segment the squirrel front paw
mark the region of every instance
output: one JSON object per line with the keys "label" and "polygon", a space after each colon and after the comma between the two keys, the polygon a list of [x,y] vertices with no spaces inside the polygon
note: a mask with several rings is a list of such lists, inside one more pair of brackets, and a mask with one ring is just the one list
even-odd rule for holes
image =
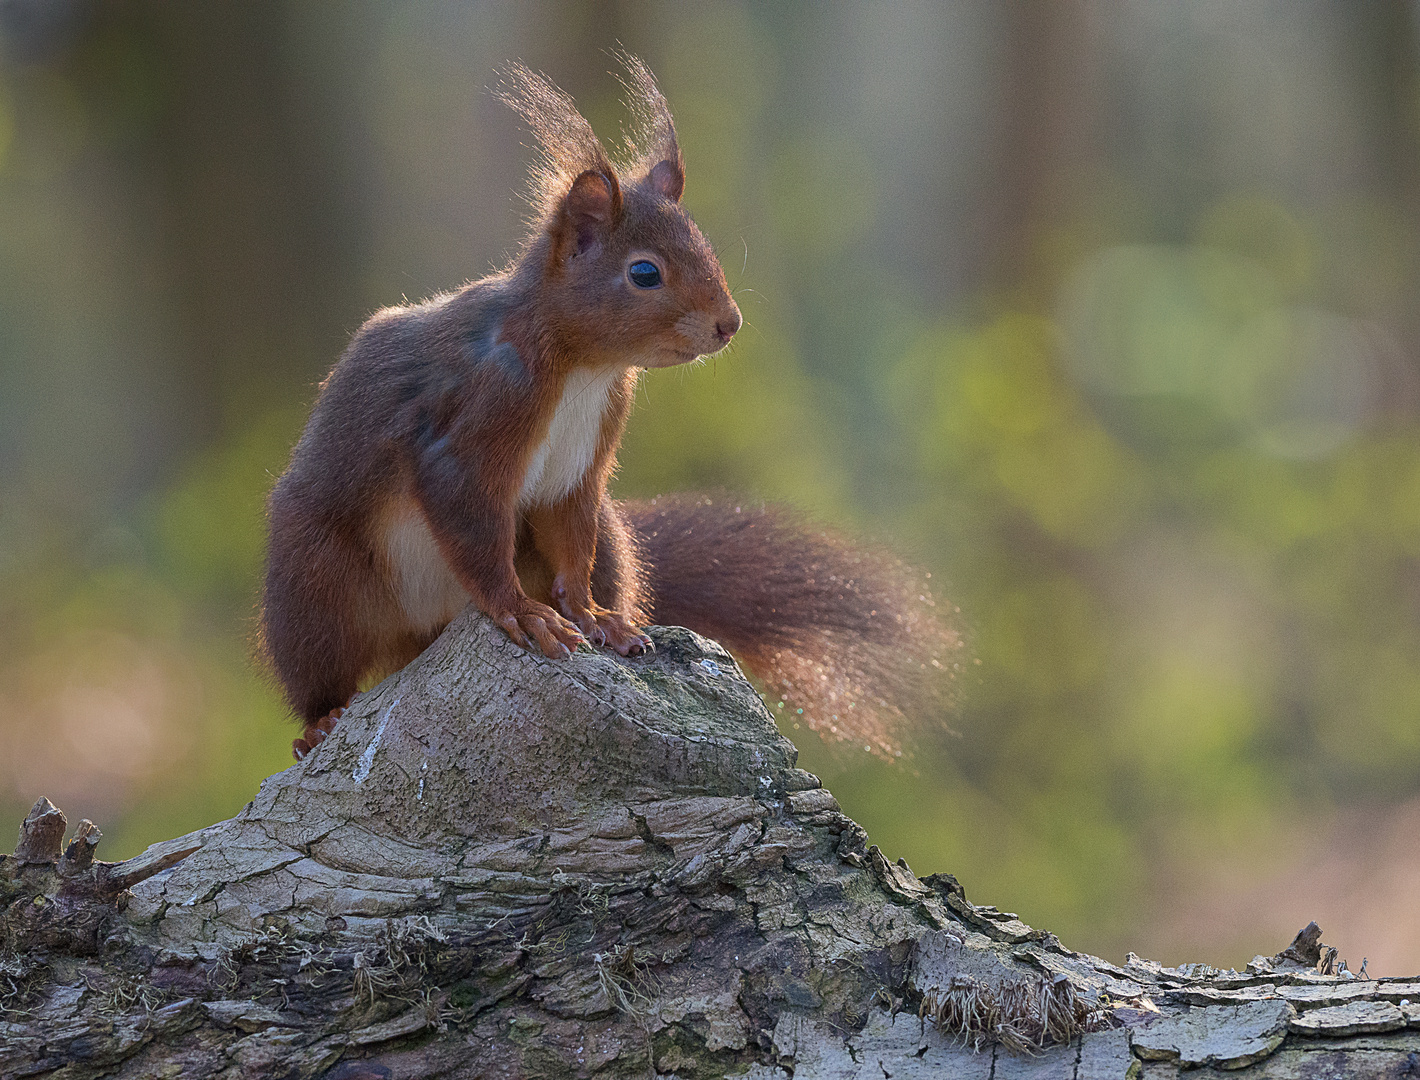
{"label": "squirrel front paw", "polygon": [[652,640],[624,615],[596,604],[585,589],[570,587],[568,577],[560,575],[553,582],[552,597],[566,617],[578,626],[587,639],[595,644],[611,648],[623,656],[632,656],[655,650]]}
{"label": "squirrel front paw", "polygon": [[579,628],[548,606],[528,600],[525,604],[514,610],[498,613],[490,612],[491,616],[513,641],[525,648],[532,649],[534,641],[548,659],[566,659],[585,640]]}
{"label": "squirrel front paw", "polygon": [[568,613],[590,641],[611,648],[623,657],[637,655],[655,648],[650,637],[628,619],[619,613],[593,605],[579,613]]}

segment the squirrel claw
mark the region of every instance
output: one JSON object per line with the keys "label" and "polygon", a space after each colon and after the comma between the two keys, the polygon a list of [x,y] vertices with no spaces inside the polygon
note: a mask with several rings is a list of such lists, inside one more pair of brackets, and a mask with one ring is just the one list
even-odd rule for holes
{"label": "squirrel claw", "polygon": [[625,657],[637,656],[647,652],[654,652],[654,644],[649,637],[642,635],[636,635],[616,646],[616,652]]}

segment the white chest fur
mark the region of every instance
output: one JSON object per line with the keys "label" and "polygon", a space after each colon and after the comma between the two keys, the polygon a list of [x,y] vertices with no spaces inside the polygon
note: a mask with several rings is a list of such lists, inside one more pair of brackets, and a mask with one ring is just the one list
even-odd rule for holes
{"label": "white chest fur", "polygon": [[569,374],[545,438],[532,455],[520,489],[519,504],[523,507],[552,504],[565,497],[575,489],[594,461],[611,389],[625,373],[620,366],[594,370],[576,368]]}
{"label": "white chest fur", "polygon": [[437,631],[449,622],[469,601],[469,597],[447,564],[438,548],[422,512],[411,497],[394,501],[387,509],[379,533],[392,573],[392,586],[399,604],[411,626],[420,631]]}

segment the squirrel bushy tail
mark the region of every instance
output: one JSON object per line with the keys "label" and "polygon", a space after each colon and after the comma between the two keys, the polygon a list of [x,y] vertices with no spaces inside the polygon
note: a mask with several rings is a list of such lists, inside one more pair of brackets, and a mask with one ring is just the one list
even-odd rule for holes
{"label": "squirrel bushy tail", "polygon": [[654,623],[682,625],[723,643],[770,692],[772,710],[778,705],[829,740],[848,741],[883,757],[900,757],[904,735],[942,718],[953,696],[964,642],[931,597],[926,576],[887,554],[855,547],[833,533],[811,526],[786,508],[752,504],[732,497],[683,495],[614,504],[631,533],[642,564],[642,606]]}

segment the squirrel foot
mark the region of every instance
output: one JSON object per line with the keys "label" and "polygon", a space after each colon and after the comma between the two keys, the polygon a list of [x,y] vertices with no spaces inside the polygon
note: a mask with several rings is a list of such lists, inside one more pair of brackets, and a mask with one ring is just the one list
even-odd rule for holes
{"label": "squirrel foot", "polygon": [[301,761],[332,732],[345,710],[343,706],[332,711],[313,723],[307,724],[301,738],[293,740],[292,749],[293,756],[297,761]]}
{"label": "squirrel foot", "polygon": [[549,659],[565,659],[586,640],[581,631],[551,608],[529,600],[524,607],[505,613],[489,613],[515,643],[531,651],[534,642]]}

